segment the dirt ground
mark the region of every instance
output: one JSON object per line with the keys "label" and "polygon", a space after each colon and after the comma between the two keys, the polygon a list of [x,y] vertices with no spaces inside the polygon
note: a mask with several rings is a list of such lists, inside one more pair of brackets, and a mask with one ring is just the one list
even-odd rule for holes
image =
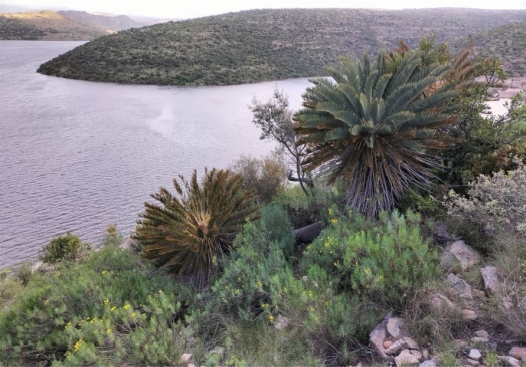
{"label": "dirt ground", "polygon": [[514,96],[518,93],[522,93],[522,95],[526,97],[526,77],[516,77],[506,80],[507,88],[503,90],[501,89],[496,90],[500,98],[510,98]]}

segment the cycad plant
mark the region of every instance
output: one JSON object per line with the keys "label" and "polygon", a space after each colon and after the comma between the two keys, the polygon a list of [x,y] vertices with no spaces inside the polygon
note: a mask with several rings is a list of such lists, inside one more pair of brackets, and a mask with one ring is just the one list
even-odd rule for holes
{"label": "cycad plant", "polygon": [[138,221],[135,237],[144,247],[143,257],[154,260],[156,265],[166,267],[174,274],[184,276],[190,281],[198,286],[205,286],[218,271],[218,259],[228,252],[229,247],[245,222],[257,218],[259,208],[255,203],[254,191],[243,191],[241,176],[226,170],[206,170],[201,186],[198,182],[195,170],[190,181],[186,181],[183,176],[179,176],[181,184],[175,178],[172,183],[178,195],[174,195],[165,188],[161,188],[159,192],[150,196],[160,203],[145,203],[146,209]]}
{"label": "cycad plant", "polygon": [[295,116],[296,130],[300,137],[298,144],[307,146],[308,154],[303,162],[304,168],[310,171],[317,169],[326,176],[329,184],[341,178],[346,186],[346,204],[367,216],[374,216],[384,210],[391,210],[408,187],[428,187],[433,169],[441,165],[430,153],[430,149],[441,149],[445,144],[435,133],[436,128],[455,122],[458,107],[451,102],[457,95],[455,83],[444,78],[449,68],[438,63],[426,64],[421,53],[412,51],[402,54],[397,65],[393,65],[385,53],[381,52],[373,63],[365,53],[361,61],[353,62],[342,59],[342,70],[327,69],[334,81],[322,78],[311,80],[315,87],[308,88],[304,96],[303,108]]}

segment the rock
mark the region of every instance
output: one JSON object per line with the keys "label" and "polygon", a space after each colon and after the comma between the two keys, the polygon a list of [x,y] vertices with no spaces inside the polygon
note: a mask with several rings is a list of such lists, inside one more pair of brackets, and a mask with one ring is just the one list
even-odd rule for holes
{"label": "rock", "polygon": [[477,289],[472,289],[472,296],[475,298],[485,298],[485,294],[486,295],[484,291]]}
{"label": "rock", "polygon": [[122,250],[130,249],[131,251],[135,253],[139,252],[140,248],[139,242],[133,239],[129,238],[128,238],[118,247]]}
{"label": "rock", "polygon": [[501,305],[503,309],[509,310],[513,308],[513,304],[508,296],[504,296],[503,298],[502,296]]}
{"label": "rock", "polygon": [[404,327],[404,323],[403,319],[395,317],[389,319],[387,324],[386,327],[387,331],[392,337],[396,339],[400,337],[401,337],[401,333],[403,332]]}
{"label": "rock", "polygon": [[411,350],[411,352],[410,350],[411,354],[418,358],[419,360],[422,359],[423,356],[421,352],[417,350]]}
{"label": "rock", "polygon": [[393,343],[393,341],[389,340],[385,340],[383,344],[384,348],[386,348],[386,349],[390,347]]}
{"label": "rock", "polygon": [[498,356],[498,359],[503,360],[507,362],[509,366],[514,367],[520,367],[522,366],[521,362],[517,359],[513,357],[505,356]]}
{"label": "rock", "polygon": [[391,318],[391,314],[388,314],[384,320],[380,323],[371,331],[370,335],[370,341],[373,346],[378,354],[384,359],[391,359],[386,353],[383,343],[386,337],[386,326],[389,318]]}
{"label": "rock", "polygon": [[409,337],[404,337],[403,339],[408,347],[411,349],[419,349],[418,343],[411,338]]}
{"label": "rock", "polygon": [[430,306],[433,310],[437,311],[445,308],[449,308],[453,309],[455,306],[451,300],[445,296],[441,294],[430,294],[429,296],[429,300]]}
{"label": "rock", "polygon": [[479,361],[468,358],[466,361],[470,366],[474,366],[475,367],[480,365],[480,362]]}
{"label": "rock", "polygon": [[482,337],[489,338],[489,333],[485,330],[481,330],[483,329],[475,331],[475,333],[474,333],[476,337]]}
{"label": "rock", "polygon": [[274,326],[277,330],[281,330],[285,328],[289,325],[290,321],[288,318],[281,316],[283,315],[278,315],[277,320],[274,324]]}
{"label": "rock", "polygon": [[188,367],[197,367],[192,363],[188,363],[187,366]]}
{"label": "rock", "polygon": [[508,355],[517,359],[522,359],[524,362],[524,359],[526,355],[526,347],[514,347],[509,351]]}
{"label": "rock", "polygon": [[436,359],[435,358],[431,358],[433,359],[427,360],[421,363],[418,367],[437,367],[438,363]]}
{"label": "rock", "polygon": [[474,360],[478,360],[482,358],[481,353],[478,349],[471,349],[469,354],[469,358]]}
{"label": "rock", "polygon": [[436,243],[438,243],[442,246],[453,241],[456,241],[458,238],[454,236],[454,235],[450,233],[445,223],[438,223],[435,227],[434,233],[433,233]]}
{"label": "rock", "polygon": [[497,268],[493,266],[488,266],[481,268],[481,272],[483,279],[485,288],[490,291],[494,293],[498,292],[500,288],[500,284],[498,278],[497,272]]}
{"label": "rock", "polygon": [[390,355],[395,354],[400,350],[407,347],[407,348],[412,349],[417,349],[419,348],[418,343],[411,338],[409,337],[404,337],[400,339],[399,339],[392,344],[386,351],[386,353]]}
{"label": "rock", "polygon": [[471,338],[471,340],[473,343],[487,343],[489,342],[489,338],[485,337],[475,337]]}
{"label": "rock", "polygon": [[396,366],[399,367],[404,365],[413,364],[417,364],[419,363],[419,359],[408,350],[403,350],[395,359]]}
{"label": "rock", "polygon": [[184,353],[183,355],[182,353],[181,360],[184,362],[188,364],[192,362],[192,354],[186,353]]}
{"label": "rock", "polygon": [[223,355],[224,351],[224,348],[222,347],[217,347],[213,349],[210,353],[211,354],[216,354]]}
{"label": "rock", "polygon": [[469,284],[459,277],[452,273],[450,273],[447,278],[447,280],[454,294],[464,298],[472,299],[471,288]]}
{"label": "rock", "polygon": [[473,310],[465,309],[463,310],[462,311],[462,315],[464,320],[473,320],[477,319],[477,315]]}
{"label": "rock", "polygon": [[465,348],[469,345],[468,341],[460,339],[458,339],[454,341],[454,346],[457,351]]}
{"label": "rock", "polygon": [[441,261],[442,265],[446,268],[452,268],[455,262],[454,259],[456,259],[462,268],[464,270],[465,270],[481,261],[481,257],[479,253],[471,247],[465,244],[465,241],[459,240],[454,242],[450,245],[446,247],[442,256]]}
{"label": "rock", "polygon": [[422,355],[424,359],[428,359],[430,354],[429,355],[429,350],[427,349],[423,349],[422,354]]}

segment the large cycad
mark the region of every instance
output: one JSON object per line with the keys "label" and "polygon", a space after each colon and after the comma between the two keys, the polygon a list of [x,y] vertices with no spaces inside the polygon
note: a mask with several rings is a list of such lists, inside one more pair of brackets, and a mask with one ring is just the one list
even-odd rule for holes
{"label": "large cycad", "polygon": [[205,176],[200,186],[197,180],[197,174],[195,170],[189,183],[179,176],[183,186],[174,178],[173,183],[177,196],[172,195],[167,189],[161,188],[159,192],[151,195],[160,204],[145,203],[146,209],[138,223],[135,237],[144,247],[143,257],[150,259],[154,259],[157,265],[167,267],[173,274],[186,276],[199,286],[207,284],[212,276],[218,272],[217,260],[228,251],[229,246],[246,221],[256,218],[259,207],[255,203],[254,191],[243,191],[241,176],[226,170],[214,170],[205,170]]}
{"label": "large cycad", "polygon": [[296,114],[296,130],[300,137],[298,144],[306,144],[309,152],[303,163],[307,170],[319,169],[331,183],[341,178],[347,187],[346,203],[365,215],[373,216],[384,210],[391,210],[407,188],[412,186],[427,187],[434,168],[440,166],[429,150],[441,148],[445,144],[435,134],[435,128],[455,122],[455,113],[458,107],[450,103],[457,95],[453,83],[446,78],[448,67],[437,64],[426,64],[419,52],[408,52],[402,55],[397,66],[390,62],[384,53],[380,53],[374,63],[365,54],[362,60],[354,63],[346,59],[342,60],[342,70],[328,69],[334,81],[326,79],[313,79],[314,87],[308,88],[304,96],[303,109]]}

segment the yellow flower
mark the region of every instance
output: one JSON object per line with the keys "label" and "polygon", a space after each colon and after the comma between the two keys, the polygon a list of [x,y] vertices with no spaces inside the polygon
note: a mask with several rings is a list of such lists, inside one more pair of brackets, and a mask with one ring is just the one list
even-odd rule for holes
{"label": "yellow flower", "polygon": [[107,272],[108,271],[105,270],[101,271],[101,275],[102,273],[103,275],[107,273]]}
{"label": "yellow flower", "polygon": [[274,316],[272,315],[269,316],[269,321],[272,322],[274,321]]}
{"label": "yellow flower", "polygon": [[126,311],[127,310],[132,306],[129,304],[125,304],[125,306],[123,307]]}
{"label": "yellow flower", "polygon": [[312,298],[313,296],[313,294],[311,290],[308,291],[308,296]]}
{"label": "yellow flower", "polygon": [[158,293],[161,294],[163,293],[162,289],[159,289]]}
{"label": "yellow flower", "polygon": [[106,304],[110,302],[108,301],[110,300],[106,299],[104,300],[104,304]]}
{"label": "yellow flower", "polygon": [[131,317],[135,317],[136,315],[136,314],[134,311],[131,315]]}
{"label": "yellow flower", "polygon": [[116,306],[113,306],[113,308],[112,306],[110,310],[113,311],[116,309]]}
{"label": "yellow flower", "polygon": [[338,219],[336,218],[332,218],[331,221],[333,223],[337,223],[338,221]]}
{"label": "yellow flower", "polygon": [[111,333],[111,329],[109,327],[106,331],[107,334],[110,334]]}
{"label": "yellow flower", "polygon": [[69,329],[67,328],[71,327],[71,322],[69,322],[65,325],[65,329]]}
{"label": "yellow flower", "polygon": [[74,351],[76,354],[79,350],[83,342],[83,339],[80,339],[75,343],[74,347]]}
{"label": "yellow flower", "polygon": [[256,284],[257,287],[261,288],[262,286],[262,282],[261,281],[257,281]]}

